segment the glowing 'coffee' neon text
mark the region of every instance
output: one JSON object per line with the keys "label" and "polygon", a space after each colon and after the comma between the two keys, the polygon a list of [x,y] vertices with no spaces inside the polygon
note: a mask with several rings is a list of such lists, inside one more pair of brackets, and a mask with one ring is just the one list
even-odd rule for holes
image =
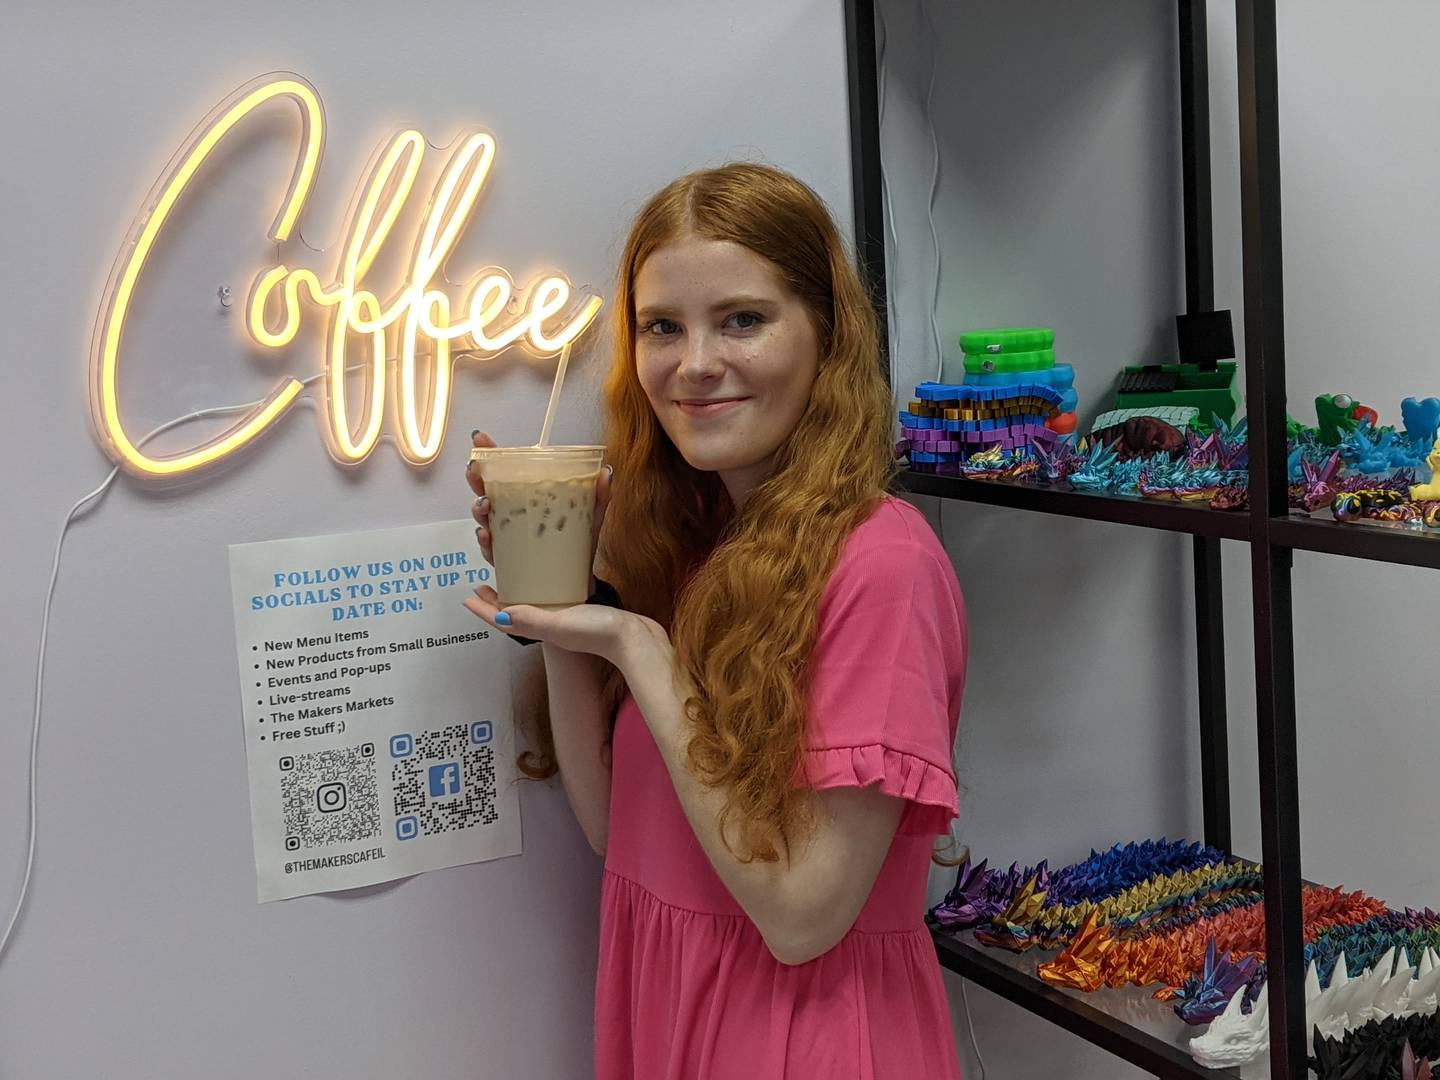
{"label": "glowing 'coffee' neon text", "polygon": [[[315,271],[280,263],[257,274],[245,309],[249,335],[262,346],[281,349],[296,339],[307,303],[329,315],[322,380],[325,441],[333,458],[346,465],[365,460],[379,439],[390,392],[397,444],[406,459],[417,465],[434,460],[443,444],[448,419],[456,344],[469,355],[491,357],[516,344],[539,356],[554,355],[584,332],[603,306],[599,295],[572,296],[571,284],[560,274],[541,275],[521,290],[501,267],[487,268],[471,277],[458,310],[433,283],[462,233],[495,161],[495,139],[480,131],[457,139],[428,203],[402,285],[384,299],[364,285],[365,276],[383,249],[411,193],[428,146],[420,132],[409,128],[387,139],[357,194],[332,282],[326,285]],[[303,386],[295,377],[286,377],[263,402],[221,434],[196,447],[163,456],[145,455],[128,436],[117,403],[123,325],[145,262],[179,197],[223,137],[253,111],[277,97],[291,98],[301,110],[301,143],[288,190],[269,234],[278,243],[289,239],[314,183],[324,141],[324,113],[317,93],[307,81],[288,73],[254,80],[221,103],[176,157],[116,261],[92,347],[92,410],[103,444],[114,459],[138,475],[179,476],[227,458],[272,426],[292,405]],[[353,399],[345,372],[356,369],[350,341],[361,338],[360,392]]]}

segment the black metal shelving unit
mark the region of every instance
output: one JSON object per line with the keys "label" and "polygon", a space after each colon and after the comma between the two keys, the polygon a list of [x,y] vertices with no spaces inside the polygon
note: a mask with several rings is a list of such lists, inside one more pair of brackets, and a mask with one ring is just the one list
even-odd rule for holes
{"label": "black metal shelving unit", "polygon": [[1132,988],[1103,989],[1095,993],[1082,993],[1051,987],[1034,974],[1038,963],[1052,955],[1018,954],[984,947],[974,942],[969,933],[957,934],[938,932],[933,935],[941,964],[987,989],[1161,1078],[1182,1078],[1204,1076],[1213,1080],[1237,1080],[1239,1074],[1229,1070],[1205,1070],[1196,1065],[1183,1045],[1190,1032],[1176,1018],[1169,1003],[1155,1001],[1148,990]]}
{"label": "black metal shelving unit", "polygon": [[[1271,1075],[1274,1080],[1305,1080],[1308,1044],[1304,1020],[1299,815],[1291,572],[1295,550],[1440,569],[1440,536],[1330,521],[1292,513],[1288,507],[1281,205],[1275,0],[1236,0],[1246,396],[1251,444],[1251,511],[1237,515],[1176,504],[907,472],[902,482],[913,493],[1192,534],[1204,830],[1205,842],[1231,852],[1220,540],[1244,542],[1250,550],[1257,705],[1257,753],[1271,1022]],[[1231,1073],[1200,1068],[1185,1051],[1177,1020],[1168,1028],[1135,990],[1082,995],[1050,987],[1034,976],[1034,962],[979,947],[965,937],[936,932],[937,953],[942,965],[1159,1077],[1228,1077]],[[1206,0],[1176,0],[1181,124],[1186,311],[1209,311],[1214,305]],[[845,0],[856,247],[879,310],[887,317],[876,72],[875,0]]]}

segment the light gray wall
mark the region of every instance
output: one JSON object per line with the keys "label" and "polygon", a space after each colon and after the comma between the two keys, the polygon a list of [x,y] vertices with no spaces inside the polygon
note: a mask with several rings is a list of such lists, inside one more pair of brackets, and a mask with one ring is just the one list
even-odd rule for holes
{"label": "light gray wall", "polygon": [[[31,905],[0,968],[0,1073],[15,1080],[395,1076],[555,1080],[589,1073],[598,869],[556,787],[525,787],[523,858],[448,870],[351,894],[257,906],[225,557],[230,542],[384,527],[464,516],[468,497],[458,475],[475,425],[505,441],[534,439],[552,369],[512,358],[459,374],[452,432],[436,466],[417,475],[386,445],[353,474],[342,474],[325,455],[313,410],[298,409],[234,468],[180,492],[159,493],[124,480],[70,534],[52,622],[40,780],[39,853]],[[34,648],[51,548],[62,513],[108,469],[88,427],[86,361],[94,312],[116,249],[145,192],[189,130],[235,85],[274,68],[295,69],[319,86],[331,124],[319,185],[302,225],[311,245],[330,247],[362,164],[392,126],[413,121],[437,144],[471,123],[494,130],[501,146],[491,184],[452,263],[454,277],[498,261],[523,279],[551,264],[607,292],[626,221],[648,193],[686,169],[756,155],[799,172],[850,221],[843,34],[839,5],[823,0],[432,3],[411,8],[367,0],[311,3],[55,5],[15,0],[0,11],[0,110],[12,150],[0,175],[7,257],[0,266],[4,552],[0,676],[9,710],[0,730],[0,899],[5,914],[20,882]],[[226,282],[243,298],[251,274],[275,254],[262,241],[290,143],[254,138],[208,179],[167,249],[157,254],[130,333],[123,403],[138,431],[198,407],[253,400],[285,369],[248,351],[214,294]],[[577,381],[556,441],[597,435],[586,379],[598,364],[577,354]],[[313,340],[289,354],[308,374],[316,358]]]}
{"label": "light gray wall", "polygon": [[[1119,365],[1154,355],[1182,301],[1174,4],[1129,0],[1077,5],[1051,0],[1006,5],[930,2],[940,63],[933,104],[943,161],[935,214],[943,257],[938,320],[949,356],[962,328],[1030,323],[1055,326],[1058,350],[1078,368],[1082,415],[1098,410]],[[943,510],[945,538],[970,604],[974,645],[959,754],[966,801],[959,834],[982,857],[1065,862],[1111,840],[1200,831],[1188,540],[1001,510],[920,500],[933,516]],[[1429,55],[1440,36],[1440,9],[1422,0],[1285,0],[1278,15],[1289,386],[1295,415],[1311,418],[1316,393],[1347,391],[1396,421],[1401,396],[1440,394],[1432,348],[1440,216],[1432,182],[1440,162],[1440,90]],[[1432,625],[1440,591],[1435,573],[1299,553],[1294,578],[1304,873],[1315,879],[1365,889],[1395,905],[1435,905],[1440,897],[1434,854]],[[901,255],[891,261],[898,315],[897,386],[933,376],[928,313],[934,268],[924,208],[932,161],[923,117],[928,36],[913,0],[886,0],[882,6],[892,43],[883,143]],[[1238,345],[1243,328],[1234,6],[1209,3],[1217,307],[1233,308]],[[1224,544],[1233,814],[1237,852],[1260,856],[1248,550]],[[1060,1063],[1068,1075],[1098,1079],[1141,1074],[983,991],[970,988],[976,1031],[992,1079],[1046,1075]],[[956,994],[952,993],[962,1054],[976,1075]]]}

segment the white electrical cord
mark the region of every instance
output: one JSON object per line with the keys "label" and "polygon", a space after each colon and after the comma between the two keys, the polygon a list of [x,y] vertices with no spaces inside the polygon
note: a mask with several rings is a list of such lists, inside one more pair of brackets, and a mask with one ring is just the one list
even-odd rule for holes
{"label": "white electrical cord", "polygon": [[[943,380],[943,347],[936,316],[941,272],[941,251],[934,216],[934,203],[938,190],[940,155],[932,108],[934,87],[939,60],[933,43],[934,29],[925,0],[919,0],[919,10],[931,40],[931,63],[923,113],[932,141],[932,173],[927,199],[927,218],[934,255],[934,272],[929,318],[935,355],[935,381]],[[889,183],[881,149],[880,176],[884,208],[887,306],[892,377],[898,365],[897,350],[899,339],[894,300],[894,281],[899,247]],[[878,128],[883,134],[887,81],[886,60],[889,31],[884,18],[884,4],[876,7],[881,35],[878,47]]]}
{"label": "white electrical cord", "polygon": [[[69,510],[62,523],[53,556],[51,573],[45,597],[36,667],[33,716],[29,766],[28,839],[25,869],[17,901],[0,941],[0,959],[4,955],[27,898],[32,878],[37,835],[37,785],[38,743],[42,717],[44,664],[48,634],[48,626],[64,541],[70,526],[81,509],[105,493],[117,477],[121,467],[115,466],[100,485],[77,501]],[[140,439],[135,445],[142,446],[162,433],[189,422],[252,409],[265,403],[263,399],[241,405],[225,406],[196,411],[161,425]],[[322,372],[301,381],[306,387],[323,378],[326,373]],[[354,365],[349,371],[359,370],[368,365]]]}
{"label": "white electrical cord", "polygon": [[962,977],[960,981],[960,988],[962,1003],[968,1030],[970,1041],[980,1073],[979,1080],[986,1080],[986,1068],[976,1040],[975,1032],[966,990],[968,981]]}

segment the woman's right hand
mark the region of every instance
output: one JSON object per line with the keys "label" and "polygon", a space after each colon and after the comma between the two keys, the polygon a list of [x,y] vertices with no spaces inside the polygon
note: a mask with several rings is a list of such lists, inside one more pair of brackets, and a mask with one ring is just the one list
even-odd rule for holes
{"label": "woman's right hand", "polygon": [[[477,521],[476,539],[485,558],[493,567],[493,553],[491,533],[489,525],[490,505],[484,490],[484,483],[479,471],[472,461],[467,463],[466,478],[476,497],[472,505],[472,516]],[[613,482],[613,469],[606,464],[597,478],[595,510],[593,515],[591,543],[592,563],[604,517],[610,498]],[[491,448],[497,445],[486,433],[477,430],[471,434],[473,447]]]}

